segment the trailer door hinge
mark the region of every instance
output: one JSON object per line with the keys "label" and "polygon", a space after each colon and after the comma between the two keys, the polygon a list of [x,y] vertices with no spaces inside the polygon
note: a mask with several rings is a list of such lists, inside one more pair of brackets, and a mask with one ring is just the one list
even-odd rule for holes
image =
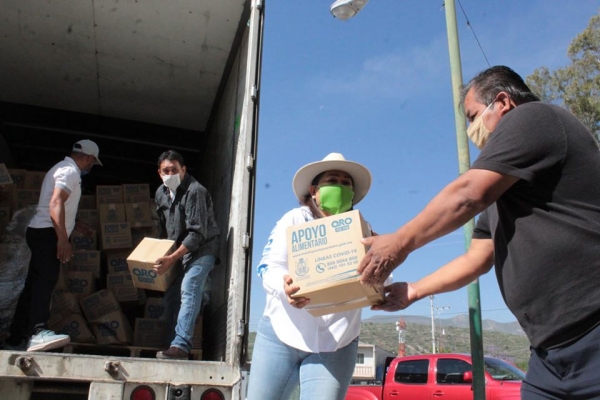
{"label": "trailer door hinge", "polygon": [[240,320],[238,323],[237,334],[237,336],[241,338],[242,337],[245,335],[245,324],[244,320]]}
{"label": "trailer door hinge", "polygon": [[254,168],[254,158],[252,155],[248,155],[246,159],[246,167],[248,171],[252,171]]}
{"label": "trailer door hinge", "polygon": [[248,250],[249,248],[250,237],[249,233],[244,233],[242,245],[242,247],[244,250]]}
{"label": "trailer door hinge", "polygon": [[256,101],[257,99],[258,93],[258,89],[256,85],[252,85],[251,90],[250,96],[251,96],[252,101]]}

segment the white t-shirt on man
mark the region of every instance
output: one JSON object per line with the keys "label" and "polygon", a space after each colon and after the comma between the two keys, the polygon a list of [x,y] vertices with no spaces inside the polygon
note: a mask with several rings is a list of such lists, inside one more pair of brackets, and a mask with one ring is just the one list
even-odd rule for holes
{"label": "white t-shirt on man", "polygon": [[81,172],[74,160],[69,157],[65,157],[65,159],[57,164],[46,174],[42,184],[39,201],[37,207],[37,212],[28,226],[34,228],[48,228],[53,226],[50,216],[49,204],[55,188],[59,188],[70,195],[65,203],[65,222],[67,233],[69,236],[74,228],[76,220],[76,215],[81,195]]}

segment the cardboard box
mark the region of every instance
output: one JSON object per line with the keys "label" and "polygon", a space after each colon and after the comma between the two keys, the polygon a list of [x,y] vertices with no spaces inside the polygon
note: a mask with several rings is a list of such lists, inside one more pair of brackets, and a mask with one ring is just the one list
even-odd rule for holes
{"label": "cardboard box", "polygon": [[125,209],[125,205],[121,203],[122,204],[109,203],[111,204],[98,204],[98,215],[100,223],[104,223],[111,222],[113,223],[118,222],[127,222],[127,219]]}
{"label": "cardboard box", "polygon": [[54,288],[54,291],[67,291],[66,276],[65,276],[68,271],[68,263],[61,263],[57,282]]}
{"label": "cardboard box", "polygon": [[55,290],[52,295],[50,310],[51,315],[60,315],[61,319],[66,315],[75,313],[77,314],[81,314],[81,311],[77,297],[73,293],[63,290]]}
{"label": "cardboard box", "polygon": [[94,342],[97,340],[82,315],[75,313],[71,313],[60,320],[55,322],[49,323],[49,328],[55,332],[69,335],[73,342],[83,343]]}
{"label": "cardboard box", "polygon": [[80,209],[90,210],[94,210],[97,209],[96,195],[81,195],[80,201],[78,207]]}
{"label": "cardboard box", "polygon": [[24,188],[25,178],[27,171],[28,170],[22,169],[8,169],[8,173],[9,173],[13,181],[13,182],[17,189],[22,189]]}
{"label": "cardboard box", "polygon": [[125,222],[117,222],[113,223],[101,223],[101,239],[102,249],[115,249],[132,248],[132,243],[131,228],[129,223]]}
{"label": "cardboard box", "polygon": [[91,272],[95,278],[99,278],[101,271],[101,258],[100,251],[94,250],[89,251],[87,250],[78,250],[73,252],[73,256],[69,262],[69,271],[87,272]]}
{"label": "cardboard box", "polygon": [[119,250],[109,250],[105,251],[105,255],[107,267],[108,274],[124,273],[129,273],[127,261],[127,257],[131,254],[132,250],[130,249],[121,249]]}
{"label": "cardboard box", "polygon": [[132,241],[133,247],[137,247],[141,242],[145,238],[152,238],[159,239],[157,228],[152,227],[150,228],[142,228],[132,229]]}
{"label": "cardboard box", "polygon": [[33,205],[37,205],[39,201],[40,194],[40,190],[26,189],[19,189],[17,188],[14,192],[13,202],[12,207],[15,211],[28,206]]}
{"label": "cardboard box", "polygon": [[161,318],[164,312],[164,301],[163,297],[148,297],[146,300],[144,310],[144,318],[158,319]]}
{"label": "cardboard box", "polygon": [[12,184],[14,183],[12,178],[5,164],[4,163],[0,163],[0,185],[7,185]]}
{"label": "cardboard box", "polygon": [[164,347],[168,347],[167,338],[168,333],[167,330],[167,323],[158,319],[136,318],[134,333],[133,345],[138,346],[163,348]]}
{"label": "cardboard box", "polygon": [[127,259],[128,266],[134,281],[134,285],[139,288],[162,291],[166,291],[181,269],[179,264],[174,265],[164,275],[157,275],[152,268],[156,260],[170,253],[176,243],[172,240],[165,240],[150,238],[144,238]]}
{"label": "cardboard box", "polygon": [[194,333],[192,339],[192,348],[195,349],[201,349],[202,347],[203,333],[203,315],[198,315],[196,322],[194,326]]}
{"label": "cardboard box", "polygon": [[150,193],[149,184],[123,184],[123,203],[139,203],[143,202],[147,203],[150,197]]}
{"label": "cardboard box", "polygon": [[[85,224],[90,229],[98,231],[99,229],[99,217],[98,210],[92,209],[83,209],[79,208],[76,215],[76,220]],[[81,202],[80,205],[81,207]]]}
{"label": "cardboard box", "polygon": [[65,275],[67,290],[75,295],[79,299],[86,297],[95,292],[95,283],[93,273],[91,272],[68,271]]}
{"label": "cardboard box", "polygon": [[23,186],[24,190],[25,189],[41,190],[42,184],[47,172],[33,171],[27,171],[25,175]]}
{"label": "cardboard box", "polygon": [[12,207],[16,189],[16,187],[13,183],[8,185],[0,185],[0,206]]}
{"label": "cardboard box", "polygon": [[118,185],[112,186],[104,185],[97,185],[96,188],[96,204],[116,204],[123,203],[123,193],[122,186]]}
{"label": "cardboard box", "polygon": [[359,264],[366,252],[366,246],[359,241],[370,234],[370,228],[357,210],[341,214],[319,219],[287,228],[288,264],[293,281],[301,288],[294,297],[307,297],[311,302],[305,309],[315,316],[364,307],[384,301],[383,287],[374,288],[362,285],[357,270]]}
{"label": "cardboard box", "polygon": [[126,220],[131,224],[132,228],[144,228],[153,227],[154,224],[149,204],[147,201],[142,203],[125,203]]}
{"label": "cardboard box", "polygon": [[120,311],[115,311],[108,314],[101,316],[89,323],[95,336],[97,344],[130,344],[133,340],[133,333],[130,325],[124,314]]}
{"label": "cardboard box", "polygon": [[107,274],[107,289],[113,291],[116,297],[119,302],[139,302],[141,305],[145,300],[145,292],[141,289],[136,288],[133,283],[133,279],[130,273],[127,271],[126,273],[112,274]]}
{"label": "cardboard box", "polygon": [[92,321],[104,315],[121,310],[119,303],[112,291],[104,289],[92,294],[89,296],[79,301],[82,310],[87,320]]}
{"label": "cardboard box", "polygon": [[80,231],[76,229],[74,229],[71,234],[70,239],[71,244],[74,251],[79,250],[86,250],[90,251],[97,250],[97,233],[94,229],[86,233]]}

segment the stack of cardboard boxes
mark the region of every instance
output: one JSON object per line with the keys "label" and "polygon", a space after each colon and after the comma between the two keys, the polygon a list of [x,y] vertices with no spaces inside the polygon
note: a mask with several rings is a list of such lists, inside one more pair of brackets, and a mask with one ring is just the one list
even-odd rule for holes
{"label": "stack of cardboard boxes", "polygon": [[[49,325],[52,330],[70,335],[73,343],[132,344],[138,346],[164,348],[167,332],[164,319],[162,294],[176,277],[181,268],[172,268],[166,275],[156,276],[152,269],[153,261],[171,251],[173,241],[158,241],[159,223],[154,202],[151,198],[148,184],[126,184],[107,186],[96,186],[95,195],[82,195],[77,212],[77,226],[70,236],[74,255],[68,263],[62,265],[59,280],[53,293]],[[4,230],[14,212],[25,206],[37,204],[45,172],[8,169],[0,163],[0,231]],[[202,316],[198,316],[193,340],[194,348],[201,348],[202,334]],[[150,296],[146,297],[146,290],[150,290]],[[130,328],[133,323],[135,331]]]}
{"label": "stack of cardboard boxes", "polygon": [[3,233],[11,218],[13,213],[17,210],[32,205],[38,205],[40,190],[45,174],[44,172],[33,171],[29,171],[22,169],[7,169],[4,164],[0,164],[0,235]]}

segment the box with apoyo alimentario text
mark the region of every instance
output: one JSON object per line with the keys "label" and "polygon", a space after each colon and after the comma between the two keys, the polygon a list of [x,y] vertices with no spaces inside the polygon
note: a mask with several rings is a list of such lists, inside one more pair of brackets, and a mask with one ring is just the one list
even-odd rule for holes
{"label": "box with apoyo alimentario text", "polygon": [[294,282],[301,289],[293,296],[310,298],[310,303],[306,308],[312,315],[317,316],[370,306],[384,301],[383,287],[371,287],[361,284],[357,269],[367,250],[361,239],[370,235],[370,228],[357,209],[345,213],[318,219],[287,228],[288,266]]}
{"label": "box with apoyo alimentario text", "polygon": [[181,269],[181,265],[177,263],[170,268],[166,273],[159,275],[152,269],[156,260],[170,253],[173,249],[175,242],[171,240],[164,239],[144,238],[127,258],[127,263],[133,279],[133,283],[137,288],[155,290],[164,292],[171,284]]}

